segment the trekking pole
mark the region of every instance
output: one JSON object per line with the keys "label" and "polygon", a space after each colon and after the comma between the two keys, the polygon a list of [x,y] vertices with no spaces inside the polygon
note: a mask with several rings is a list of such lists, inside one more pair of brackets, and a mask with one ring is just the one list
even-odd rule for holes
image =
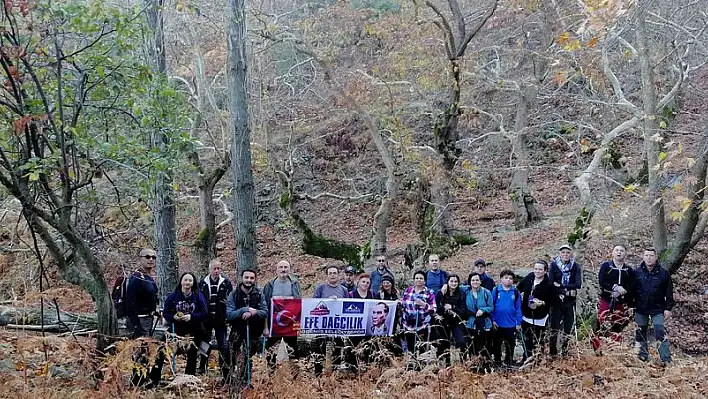
{"label": "trekking pole", "polygon": [[522,348],[524,353],[524,357],[527,359],[529,358],[525,343],[525,339],[523,331],[523,327],[519,335],[521,340]]}
{"label": "trekking pole", "polygon": [[250,381],[251,377],[250,372],[251,372],[250,367],[251,366],[250,361],[250,323],[251,322],[247,321],[246,328],[246,367],[247,383],[246,388],[248,389],[250,386]]}
{"label": "trekking pole", "polygon": [[153,337],[155,331],[158,323],[160,319],[160,315],[159,314],[157,315],[152,316],[155,317],[155,321],[153,324],[152,328],[149,333],[149,337]]}
{"label": "trekking pole", "polygon": [[419,314],[416,310],[415,326],[414,333],[415,331],[414,340],[413,351],[412,353],[415,358],[415,353],[417,344],[418,332],[417,328],[418,326]]}
{"label": "trekking pole", "polygon": [[[174,375],[176,375],[176,356],[177,350],[175,349],[172,354],[171,361],[171,366],[173,374]],[[172,323],[172,329],[173,339],[176,339],[174,338],[175,334],[175,325],[176,324]]]}
{"label": "trekking pole", "polygon": [[579,345],[578,322],[576,315],[575,304],[572,309],[573,309],[574,330],[576,342],[575,341],[578,358],[580,357],[579,349]]}

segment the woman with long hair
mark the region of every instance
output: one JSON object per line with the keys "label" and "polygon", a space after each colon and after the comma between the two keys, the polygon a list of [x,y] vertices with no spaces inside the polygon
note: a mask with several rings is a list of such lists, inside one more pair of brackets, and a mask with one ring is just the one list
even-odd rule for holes
{"label": "woman with long hair", "polygon": [[194,274],[188,272],[181,275],[179,283],[172,294],[166,299],[164,310],[164,317],[173,333],[179,336],[190,336],[192,339],[187,350],[187,362],[185,370],[186,374],[194,375],[196,372],[198,349],[200,342],[204,339],[204,335],[202,322],[206,319],[208,312],[206,301],[201,293],[196,286],[197,280]]}
{"label": "woman with long hair", "polygon": [[465,296],[460,289],[460,277],[455,274],[448,275],[447,285],[447,289],[439,291],[436,295],[437,314],[435,319],[439,322],[442,329],[438,329],[438,340],[440,343],[440,350],[444,352],[446,361],[449,361],[450,356],[449,349],[453,345],[462,352],[465,348],[466,344],[465,333],[465,325],[467,309],[465,303]]}
{"label": "woman with long hair", "polygon": [[393,277],[389,275],[384,275],[382,278],[380,290],[376,296],[377,299],[395,301],[399,299],[399,293],[395,286]]}
{"label": "woman with long hair", "polygon": [[547,275],[548,269],[548,263],[544,260],[537,260],[534,265],[534,271],[526,276],[517,286],[518,290],[523,294],[522,309],[522,329],[524,348],[524,361],[533,354],[538,345],[542,353],[544,344],[550,309],[553,305],[556,294],[555,288]]}
{"label": "woman with long hair", "polygon": [[470,354],[484,357],[485,364],[491,357],[491,347],[490,342],[492,325],[492,321],[490,315],[493,310],[493,299],[490,291],[480,285],[482,277],[479,273],[474,272],[469,275],[468,280],[469,289],[465,297],[465,303],[467,311],[467,321],[466,326],[468,334],[472,337],[470,348]]}

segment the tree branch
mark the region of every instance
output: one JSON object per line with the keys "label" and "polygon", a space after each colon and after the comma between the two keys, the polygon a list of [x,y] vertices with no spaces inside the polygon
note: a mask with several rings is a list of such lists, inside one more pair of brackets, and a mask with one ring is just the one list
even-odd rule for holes
{"label": "tree branch", "polygon": [[463,56],[466,50],[467,46],[471,40],[479,31],[484,25],[487,21],[494,13],[496,9],[498,4],[498,0],[493,0],[493,4],[482,17],[476,26],[469,31],[460,45],[457,49],[456,55],[458,58]]}

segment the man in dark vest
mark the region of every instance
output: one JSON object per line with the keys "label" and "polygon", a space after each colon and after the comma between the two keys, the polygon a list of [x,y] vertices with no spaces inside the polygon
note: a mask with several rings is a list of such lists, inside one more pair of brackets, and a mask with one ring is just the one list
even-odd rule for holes
{"label": "man in dark vest", "polygon": [[[229,279],[221,274],[222,265],[219,259],[212,259],[209,264],[209,275],[199,282],[199,290],[207,301],[208,305],[208,316],[205,322],[206,337],[210,337],[213,330],[214,332],[216,341],[219,352],[219,364],[222,369],[225,367],[227,352],[226,300],[233,289],[232,284]],[[206,370],[208,359],[208,351],[206,356],[202,356],[199,368],[196,374],[203,374]]]}

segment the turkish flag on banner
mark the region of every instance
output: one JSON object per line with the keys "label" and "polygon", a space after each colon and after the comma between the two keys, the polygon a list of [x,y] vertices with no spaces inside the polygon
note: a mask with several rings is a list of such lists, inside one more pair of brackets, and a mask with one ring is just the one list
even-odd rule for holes
{"label": "turkish flag on banner", "polygon": [[288,299],[272,299],[271,314],[271,326],[270,337],[288,337],[297,336],[299,329],[300,331],[301,309],[301,299],[290,298]]}

